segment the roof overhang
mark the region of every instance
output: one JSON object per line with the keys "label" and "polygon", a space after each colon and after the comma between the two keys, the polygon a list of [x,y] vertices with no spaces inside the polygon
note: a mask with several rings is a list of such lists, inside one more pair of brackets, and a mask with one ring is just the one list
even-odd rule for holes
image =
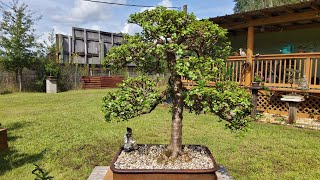
{"label": "roof overhang", "polygon": [[297,29],[310,27],[320,27],[320,0],[312,0],[304,2],[269,8],[246,12],[223,16],[211,18],[208,19],[215,23],[220,25],[222,27],[227,29],[231,32],[238,32],[247,31],[248,27],[252,26],[263,31],[275,31],[293,29]]}

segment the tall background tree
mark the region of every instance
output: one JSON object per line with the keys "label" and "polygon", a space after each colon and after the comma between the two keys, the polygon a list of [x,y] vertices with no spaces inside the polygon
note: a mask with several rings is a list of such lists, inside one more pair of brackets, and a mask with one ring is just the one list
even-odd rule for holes
{"label": "tall background tree", "polygon": [[261,9],[266,8],[288,4],[297,3],[305,1],[309,1],[307,0],[234,0],[235,3],[234,12],[238,13],[240,12],[244,12]]}
{"label": "tall background tree", "polygon": [[[125,120],[150,112],[167,97],[171,97],[172,101],[172,118],[171,141],[168,147],[171,153],[171,157],[176,158],[182,151],[182,123],[184,106],[192,112],[199,114],[203,112],[216,114],[228,122],[226,126],[234,130],[239,129],[244,129],[248,122],[247,113],[250,108],[250,95],[243,89],[239,88],[237,84],[230,82],[217,82],[214,87],[210,88],[207,87],[208,82],[219,79],[218,75],[225,66],[225,60],[229,54],[230,50],[230,44],[227,38],[227,31],[221,28],[207,20],[199,21],[193,14],[189,14],[172,10],[168,10],[163,7],[158,7],[153,10],[149,10],[131,15],[128,22],[136,24],[142,27],[142,32],[134,35],[125,37],[125,44],[118,47],[111,48],[106,57],[105,66],[111,65],[113,69],[121,69],[130,63],[134,63],[140,71],[147,75],[148,74],[162,73],[166,68],[170,76],[167,89],[160,93],[156,88],[156,82],[146,76],[142,76],[136,79],[129,79],[122,84],[119,91],[115,92],[109,92],[104,99],[104,105],[105,120],[110,121],[113,117]],[[183,86],[181,78],[185,77],[196,82],[198,85],[191,90],[186,90]]]}
{"label": "tall background tree", "polygon": [[19,90],[22,91],[22,72],[24,68],[28,68],[32,65],[36,58],[36,51],[37,45],[34,24],[39,18],[34,18],[33,15],[35,14],[28,9],[28,5],[24,3],[20,3],[19,0],[13,0],[10,3],[10,7],[2,6],[0,7],[2,12],[2,18],[0,24],[0,49],[2,57],[0,60],[5,70],[14,72],[16,75],[16,80],[19,85]]}
{"label": "tall background tree", "polygon": [[55,34],[53,29],[48,35],[47,39],[46,39],[39,43],[39,48],[37,48],[37,53],[36,51],[37,56],[35,60],[30,67],[30,69],[36,72],[37,76],[37,78],[34,86],[34,90],[45,92],[45,88],[46,83],[45,81],[48,76],[52,76],[57,77],[60,73],[60,68],[57,56],[57,48],[55,40]]}

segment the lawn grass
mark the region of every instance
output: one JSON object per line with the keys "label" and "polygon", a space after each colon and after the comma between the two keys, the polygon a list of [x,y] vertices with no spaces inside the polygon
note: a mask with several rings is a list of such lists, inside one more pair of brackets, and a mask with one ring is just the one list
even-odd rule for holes
{"label": "lawn grass", "polygon": [[[126,126],[133,127],[135,140],[139,143],[168,143],[170,138],[170,131],[171,125],[170,114],[167,107],[161,106],[151,113],[134,119],[128,122],[116,122],[106,123],[101,112],[101,99],[108,90],[82,90],[80,91],[72,91],[56,94],[32,93],[21,93],[0,95],[0,120],[4,127],[8,127],[10,152],[0,154],[0,179],[33,179],[31,172],[34,168],[33,163],[38,164],[45,169],[50,170],[55,179],[86,179],[96,165],[104,166],[109,165],[113,156],[122,143]],[[320,179],[320,131],[301,129],[276,125],[257,123],[252,123],[252,130],[244,136],[237,136],[224,128],[224,124],[218,122],[216,117],[208,115],[197,115],[185,113],[183,125],[183,143],[188,144],[202,144],[208,146],[219,164],[223,164],[235,179]]]}

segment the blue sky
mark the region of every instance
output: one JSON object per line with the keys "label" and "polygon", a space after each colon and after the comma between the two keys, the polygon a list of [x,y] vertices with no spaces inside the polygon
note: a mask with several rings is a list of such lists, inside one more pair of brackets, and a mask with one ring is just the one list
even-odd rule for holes
{"label": "blue sky", "polygon": [[[134,33],[140,29],[125,22],[131,13],[143,11],[143,8],[135,7],[129,7],[112,5],[87,2],[80,0],[24,0],[31,10],[36,12],[36,15],[41,15],[42,19],[38,21],[36,27],[38,35],[42,35],[42,39],[46,39],[47,34],[53,30],[57,33],[67,34],[71,34],[71,29],[73,26],[112,32],[117,32]],[[146,5],[153,5],[174,6],[181,7],[186,3],[188,6],[188,12],[193,12],[200,19],[224,15],[233,13],[234,4],[233,0],[153,0],[155,1],[147,0],[100,0],[102,1],[133,4]],[[0,0],[3,2],[8,4],[11,0]]]}

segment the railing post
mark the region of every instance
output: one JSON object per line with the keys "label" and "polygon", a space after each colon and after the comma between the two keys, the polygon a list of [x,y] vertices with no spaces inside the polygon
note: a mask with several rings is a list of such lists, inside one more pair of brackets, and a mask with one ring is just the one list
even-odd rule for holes
{"label": "railing post", "polygon": [[311,68],[311,61],[310,57],[306,57],[305,62],[304,70],[304,74],[306,77],[306,78],[308,81],[309,87],[311,84],[311,76],[310,78],[311,72],[310,74]]}
{"label": "railing post", "polygon": [[253,75],[253,70],[252,72],[253,64],[253,57],[254,41],[254,28],[255,27],[252,26],[248,27],[247,44],[247,60],[250,64],[251,68],[249,69],[245,75],[245,86],[250,86],[251,84],[252,79]]}

